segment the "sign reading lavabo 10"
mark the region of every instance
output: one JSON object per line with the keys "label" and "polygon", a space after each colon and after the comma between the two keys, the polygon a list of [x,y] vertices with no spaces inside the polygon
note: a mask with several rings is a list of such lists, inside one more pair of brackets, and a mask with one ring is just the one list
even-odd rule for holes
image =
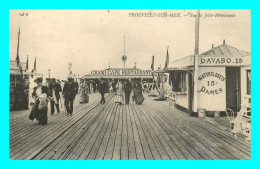
{"label": "sign reading lavabo 10", "polygon": [[203,56],[199,56],[199,66],[240,66],[245,65],[245,58],[243,57],[227,57],[213,56],[215,57],[209,56],[205,56],[201,55]]}

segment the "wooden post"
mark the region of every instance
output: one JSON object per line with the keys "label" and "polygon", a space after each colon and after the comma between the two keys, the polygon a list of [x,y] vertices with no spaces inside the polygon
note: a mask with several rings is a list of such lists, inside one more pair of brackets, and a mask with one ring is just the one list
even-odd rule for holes
{"label": "wooden post", "polygon": [[199,95],[198,90],[198,65],[199,49],[199,28],[200,14],[200,10],[197,10],[197,13],[195,23],[195,46],[194,63],[194,68],[193,85],[194,98],[193,101],[193,111],[196,112],[197,112],[198,108],[198,93]]}

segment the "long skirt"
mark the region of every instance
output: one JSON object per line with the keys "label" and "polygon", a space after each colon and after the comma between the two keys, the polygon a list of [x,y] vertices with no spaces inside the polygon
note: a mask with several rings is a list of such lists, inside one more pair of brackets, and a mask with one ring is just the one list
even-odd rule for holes
{"label": "long skirt", "polygon": [[40,125],[47,125],[48,118],[47,117],[47,113],[48,109],[46,108],[42,108],[44,109],[36,109],[37,114],[38,116],[38,120]]}
{"label": "long skirt", "polygon": [[87,94],[85,93],[81,93],[81,98],[80,103],[88,103],[88,98],[89,98]]}
{"label": "long skirt", "polygon": [[124,99],[123,95],[116,94],[115,99],[115,103],[118,103],[123,104],[124,103]]}
{"label": "long skirt", "polygon": [[125,92],[125,103],[128,104],[129,104],[130,100],[130,96],[131,92]]}

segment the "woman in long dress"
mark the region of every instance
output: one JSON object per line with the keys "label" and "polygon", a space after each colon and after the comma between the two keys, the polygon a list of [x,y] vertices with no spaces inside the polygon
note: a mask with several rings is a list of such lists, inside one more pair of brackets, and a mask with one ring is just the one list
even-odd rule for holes
{"label": "woman in long dress", "polygon": [[123,102],[124,99],[123,94],[123,85],[121,81],[122,80],[118,80],[118,81],[115,87],[116,87],[116,99],[115,103],[119,103],[120,105],[123,104],[124,100]]}
{"label": "woman in long dress", "polygon": [[80,87],[80,92],[81,98],[80,103],[87,103],[88,101],[88,93],[89,89],[87,84],[83,79]]}
{"label": "woman in long dress", "polygon": [[131,90],[132,90],[132,86],[130,82],[130,80],[127,80],[124,85],[125,99],[125,103],[128,104],[129,104],[130,100]]}
{"label": "woman in long dress", "polygon": [[29,119],[33,120],[36,119],[39,123],[41,125],[46,125],[48,120],[47,115],[48,107],[48,103],[50,95],[49,91],[47,87],[42,85],[43,78],[38,78],[33,82],[37,83],[37,87],[35,87],[33,91],[32,96],[36,100],[30,114]]}
{"label": "woman in long dress", "polygon": [[133,97],[133,101],[137,104],[142,104],[142,103],[144,100],[144,98],[142,94],[142,86],[140,82],[139,81],[141,80],[136,79],[133,86],[133,93],[134,93]]}

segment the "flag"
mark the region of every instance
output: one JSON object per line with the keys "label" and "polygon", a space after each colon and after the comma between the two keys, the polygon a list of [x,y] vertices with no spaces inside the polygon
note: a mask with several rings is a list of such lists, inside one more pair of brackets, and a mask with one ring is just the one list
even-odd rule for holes
{"label": "flag", "polygon": [[23,74],[22,69],[22,68],[20,60],[19,55],[17,55],[16,60],[17,66],[20,73]]}
{"label": "flag", "polygon": [[34,66],[31,72],[33,73],[37,71],[36,66],[36,58],[35,56]]}
{"label": "flag", "polygon": [[[36,72],[36,58],[35,56],[34,66],[31,72],[33,73]],[[33,75],[30,76],[33,78]]]}
{"label": "flag", "polygon": [[20,27],[19,29],[18,35],[18,39],[17,52],[16,61],[18,69],[21,74],[24,74],[22,72],[22,68],[19,56],[19,47],[20,33]]}
{"label": "flag", "polygon": [[164,70],[165,69],[168,67],[169,63],[169,55],[168,51],[169,45],[167,48],[167,52],[165,64]]}
{"label": "flag", "polygon": [[153,54],[152,59],[151,70],[154,71],[154,56]]}
{"label": "flag", "polygon": [[26,69],[25,71],[28,72],[28,65],[29,67],[28,62],[28,54],[27,56]]}

